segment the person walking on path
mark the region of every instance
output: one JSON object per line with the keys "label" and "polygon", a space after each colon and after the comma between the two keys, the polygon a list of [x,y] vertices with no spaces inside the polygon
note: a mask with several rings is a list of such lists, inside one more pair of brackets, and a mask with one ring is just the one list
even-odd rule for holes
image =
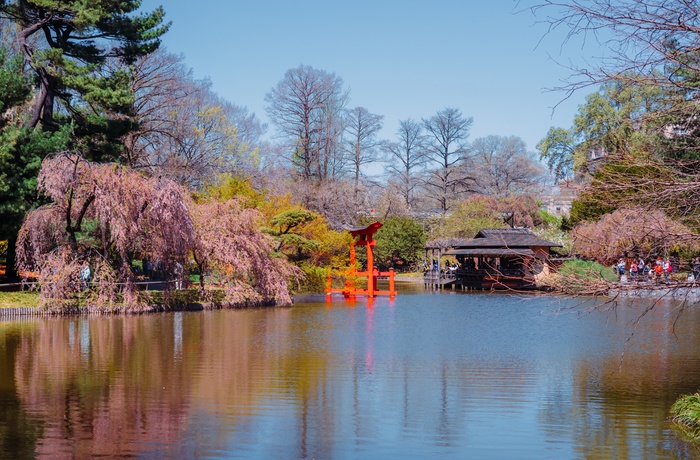
{"label": "person walking on path", "polygon": [[700,277],[700,259],[699,257],[695,257],[692,261],[691,263],[691,267],[693,276],[693,280],[694,282],[698,282]]}
{"label": "person walking on path", "polygon": [[82,291],[88,290],[87,289],[90,281],[91,273],[90,267],[88,263],[89,262],[84,262],[82,268],[80,269],[79,276],[80,278]]}
{"label": "person walking on path", "polygon": [[631,265],[630,268],[630,274],[631,282],[635,282],[637,280],[638,270],[638,264],[636,260],[633,260]]}
{"label": "person walking on path", "polygon": [[672,271],[672,266],[669,258],[666,258],[664,262],[663,263],[663,267],[664,281],[667,282],[669,281],[669,275]]}
{"label": "person walking on path", "polygon": [[648,282],[650,281],[651,273],[651,267],[650,262],[646,262],[643,266],[642,273],[644,277],[644,281]]}
{"label": "person walking on path", "polygon": [[620,258],[616,266],[616,270],[619,276],[619,279],[622,280],[622,276],[626,274],[626,269],[624,259]]}
{"label": "person walking on path", "polygon": [[183,285],[183,267],[181,263],[176,261],[175,264],[174,270],[175,280],[175,289],[180,290],[178,289],[182,289]]}
{"label": "person walking on path", "polygon": [[663,265],[661,260],[659,257],[656,262],[654,268],[655,275],[655,279],[657,283],[660,282],[663,273]]}

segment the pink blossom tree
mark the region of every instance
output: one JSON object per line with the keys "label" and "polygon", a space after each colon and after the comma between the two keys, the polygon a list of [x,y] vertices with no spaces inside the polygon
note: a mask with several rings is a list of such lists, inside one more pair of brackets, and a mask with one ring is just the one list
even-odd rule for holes
{"label": "pink blossom tree", "polygon": [[[74,298],[80,284],[72,281],[84,260],[95,264],[96,271],[94,281],[110,279],[114,282],[100,284],[98,302],[105,296],[113,298],[116,289],[122,297],[124,309],[142,308],[144,299],[137,295],[132,260],[136,255],[146,256],[163,262],[168,270],[177,261],[184,261],[193,245],[194,229],[187,205],[188,195],[181,187],[169,180],[145,177],[133,170],[114,164],[98,164],[89,162],[77,155],[65,152],[45,158],[38,178],[38,187],[52,202],[30,212],[23,225],[18,238],[18,266],[20,270],[37,272],[42,294],[42,303],[46,305],[64,305]],[[85,229],[87,220],[92,223],[90,232]],[[105,289],[108,283],[113,289]]]}
{"label": "pink blossom tree", "polygon": [[212,200],[194,204],[191,209],[195,226],[196,236],[193,257],[200,271],[200,289],[204,294],[205,276],[215,270],[222,281],[227,301],[236,304],[257,305],[275,302],[281,304],[288,304],[292,301],[288,286],[288,280],[303,277],[302,272],[282,257],[276,256],[273,252],[274,240],[260,230],[260,220],[262,216],[258,210],[243,208],[236,198],[224,201]]}
{"label": "pink blossom tree", "polygon": [[696,251],[700,242],[695,234],[686,226],[672,220],[661,211],[648,211],[643,208],[624,208],[605,215],[599,221],[579,224],[572,230],[573,250],[579,254],[605,264],[611,264],[628,253],[634,253],[646,257],[656,252],[666,255],[672,248],[685,247]]}
{"label": "pink blossom tree", "polygon": [[41,289],[42,305],[60,309],[77,307],[81,285],[79,277],[80,269],[88,262],[93,269],[92,279],[94,287],[90,292],[93,302],[101,308],[112,310],[138,310],[146,308],[147,299],[136,290],[132,259],[145,257],[161,263],[167,273],[175,274],[176,265],[184,266],[191,255],[202,273],[200,287],[203,293],[205,276],[209,271],[217,271],[222,277],[227,302],[251,305],[272,303],[291,304],[288,282],[302,273],[283,258],[275,255],[271,238],[260,231],[258,211],[244,208],[237,200],[194,202],[184,189],[171,180],[145,176],[134,170],[119,165],[90,163],[78,155],[64,152],[45,158],[40,172],[38,187],[52,202],[28,213],[20,231],[17,248],[19,270],[36,273]]}

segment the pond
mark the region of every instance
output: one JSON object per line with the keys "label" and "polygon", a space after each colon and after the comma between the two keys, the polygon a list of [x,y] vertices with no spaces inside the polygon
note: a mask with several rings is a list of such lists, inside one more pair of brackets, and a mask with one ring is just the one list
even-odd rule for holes
{"label": "pond", "polygon": [[428,292],[406,288],[394,299],[325,300],[325,296],[310,296],[287,308],[172,313],[122,317],[95,316],[30,319],[0,323],[0,458],[244,458],[334,459],[515,458],[524,459],[697,458],[700,452],[668,422],[668,409],[678,396],[700,389],[700,314],[691,307],[677,319],[681,304],[662,301],[636,322],[651,302],[642,300],[617,305],[614,309],[589,311],[594,301],[544,296]]}

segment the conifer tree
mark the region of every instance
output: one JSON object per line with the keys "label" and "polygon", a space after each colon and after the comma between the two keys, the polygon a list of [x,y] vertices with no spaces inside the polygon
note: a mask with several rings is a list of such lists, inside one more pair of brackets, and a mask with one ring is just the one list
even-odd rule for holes
{"label": "conifer tree", "polygon": [[[60,102],[71,118],[83,125],[100,124],[98,107],[126,115],[133,101],[126,66],[133,63],[137,58],[153,51],[159,46],[161,36],[167,31],[169,24],[163,24],[164,14],[162,7],[145,14],[134,14],[141,4],[140,0],[97,0],[89,2],[78,0],[2,0],[0,4],[0,14],[18,24],[19,30],[17,38],[26,62],[36,75],[37,85],[30,115],[24,124],[32,127],[41,126],[52,131],[58,127],[56,104]],[[115,67],[105,65],[113,59],[121,65]]]}
{"label": "conifer tree", "polygon": [[[89,2],[74,0],[0,0],[0,17],[13,22],[17,31],[15,37],[3,37],[4,43],[16,39],[20,60],[12,60],[0,54],[0,108],[3,114],[0,124],[0,239],[8,239],[7,271],[14,275],[14,242],[25,213],[37,204],[37,175],[43,158],[52,153],[70,149],[94,160],[110,160],[116,158],[121,149],[121,137],[136,125],[130,118],[134,97],[129,85],[130,79],[129,65],[138,58],[156,49],[161,35],[167,31],[169,24],[163,23],[164,13],[161,7],[148,14],[136,14],[141,2],[137,0],[96,0]],[[0,32],[7,35],[12,28],[7,27]]]}

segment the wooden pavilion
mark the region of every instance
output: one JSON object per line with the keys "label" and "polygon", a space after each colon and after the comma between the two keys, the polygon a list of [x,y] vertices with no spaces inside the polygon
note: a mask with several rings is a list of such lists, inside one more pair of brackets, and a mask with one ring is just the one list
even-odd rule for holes
{"label": "wooden pavilion", "polygon": [[470,239],[446,239],[429,242],[425,247],[426,261],[424,275],[425,287],[489,290],[502,289],[535,289],[537,276],[549,270],[551,248],[561,245],[540,238],[527,228],[505,228],[503,229],[483,229]]}

